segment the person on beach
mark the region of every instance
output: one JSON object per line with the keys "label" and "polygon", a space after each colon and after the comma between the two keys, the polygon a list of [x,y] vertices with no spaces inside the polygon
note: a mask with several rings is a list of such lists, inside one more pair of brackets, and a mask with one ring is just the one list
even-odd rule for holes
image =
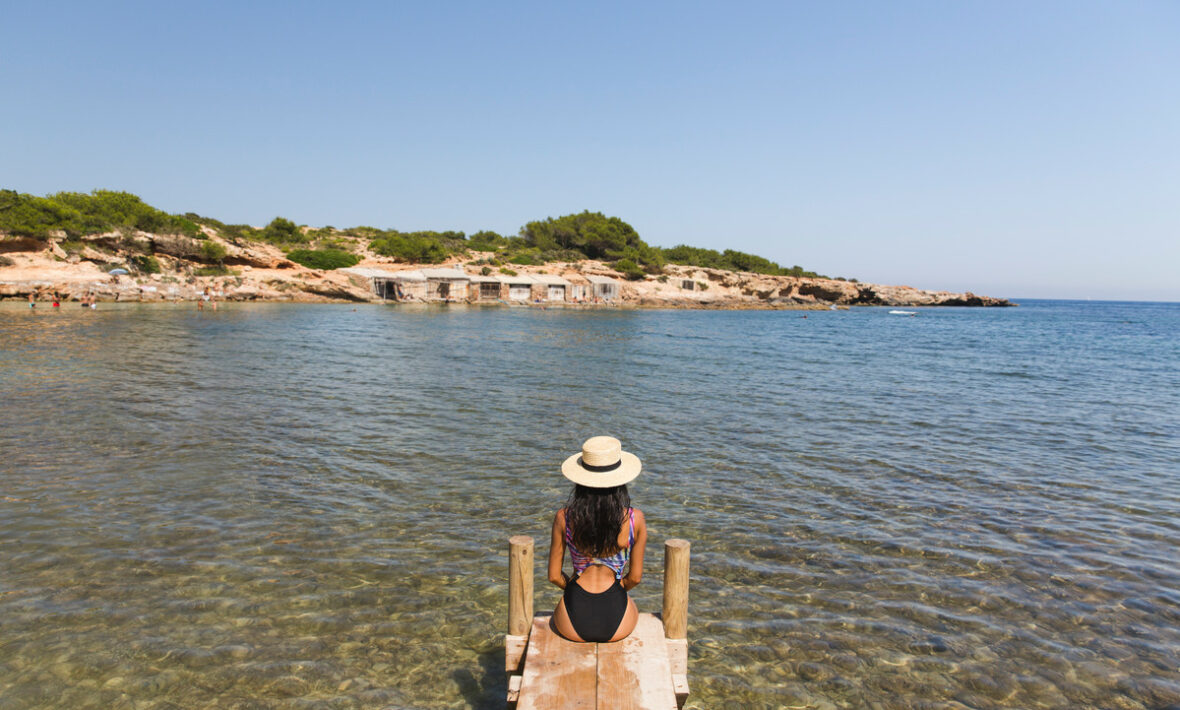
{"label": "person on beach", "polygon": [[[639,616],[636,605],[626,592],[641,582],[647,534],[644,514],[631,506],[626,484],[640,473],[642,465],[637,457],[622,450],[619,440],[612,437],[598,436],[587,440],[579,453],[568,458],[562,465],[562,474],[576,485],[565,504],[554,516],[548,567],[548,580],[565,591],[553,615],[553,629],[568,640],[579,642],[605,642],[622,640],[634,630]],[[575,574],[571,578],[562,569],[567,548]]]}
{"label": "person on beach", "polygon": [[36,300],[34,292],[30,292],[28,298],[29,308],[36,308]]}

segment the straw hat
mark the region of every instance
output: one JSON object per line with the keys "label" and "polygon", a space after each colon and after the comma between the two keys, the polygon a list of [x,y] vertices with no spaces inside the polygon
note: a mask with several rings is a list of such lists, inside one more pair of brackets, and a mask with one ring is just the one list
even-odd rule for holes
{"label": "straw hat", "polygon": [[622,451],[619,439],[607,436],[597,436],[584,441],[581,453],[569,457],[562,463],[562,473],[568,479],[579,485],[596,488],[608,488],[625,484],[637,477],[643,467],[640,461],[634,454]]}

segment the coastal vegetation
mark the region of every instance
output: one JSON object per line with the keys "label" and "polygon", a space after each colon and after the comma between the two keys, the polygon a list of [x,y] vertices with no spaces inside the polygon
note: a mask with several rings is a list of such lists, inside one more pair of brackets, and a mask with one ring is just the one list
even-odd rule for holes
{"label": "coastal vegetation", "polygon": [[69,238],[124,229],[132,229],[155,233],[178,234],[194,237],[201,237],[199,226],[187,217],[169,214],[144,203],[139,197],[127,192],[96,190],[89,194],[66,192],[40,197],[5,189],[0,191],[0,231],[17,236],[45,238],[56,232],[62,232]]}
{"label": "coastal vegetation", "polygon": [[663,248],[646,243],[632,226],[620,218],[590,211],[530,221],[516,235],[507,236],[485,229],[467,236],[463,231],[404,231],[366,226],[339,229],[329,226],[311,229],[279,215],[262,228],[241,224],[229,224],[190,212],[177,216],[148,205],[132,193],[99,189],[89,193],[61,192],[42,197],[0,189],[0,233],[10,238],[57,239],[66,251],[82,249],[81,236],[118,232],[125,236],[124,247],[143,251],[150,258],[150,244],[132,241],[134,231],[183,236],[203,241],[193,257],[221,268],[227,255],[225,245],[207,238],[213,234],[238,247],[261,241],[281,248],[291,260],[310,268],[333,269],[354,265],[362,259],[354,252],[366,247],[374,253],[408,263],[437,264],[452,258],[477,258],[477,264],[533,266],[590,259],[606,262],[627,279],[640,280],[662,274],[666,263],[770,275],[825,278],[800,266],[783,267],[764,257],[729,249],[721,251],[684,245]]}
{"label": "coastal vegetation", "polygon": [[301,249],[293,250],[287,253],[287,257],[293,261],[309,268],[328,270],[347,267],[357,264],[360,260],[359,256],[337,249],[328,248],[315,250]]}

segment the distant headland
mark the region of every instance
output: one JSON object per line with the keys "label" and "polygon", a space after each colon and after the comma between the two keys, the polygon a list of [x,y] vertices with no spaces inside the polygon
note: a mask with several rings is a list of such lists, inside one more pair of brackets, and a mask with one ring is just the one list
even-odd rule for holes
{"label": "distant headland", "polygon": [[666,248],[649,245],[623,220],[590,211],[526,223],[515,237],[484,230],[470,235],[455,231],[402,231],[364,226],[310,228],[278,216],[263,228],[229,224],[192,213],[168,214],[125,192],[60,193],[42,197],[0,189],[0,299],[48,298],[147,301],[198,300],[207,290],[224,300],[381,302],[389,300],[483,302],[577,306],[716,308],[825,308],[864,305],[911,306],[1011,306],[1007,299],[870,283],[821,275],[796,266],[785,268],[765,258],[733,250],[718,251],[682,245]]}

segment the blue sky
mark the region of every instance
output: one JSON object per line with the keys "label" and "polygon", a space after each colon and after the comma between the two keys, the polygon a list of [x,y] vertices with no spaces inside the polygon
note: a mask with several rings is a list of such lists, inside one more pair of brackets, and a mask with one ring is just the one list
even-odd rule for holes
{"label": "blue sky", "polygon": [[1180,300],[1180,2],[931,2],[524,3],[412,2],[6,3],[0,28],[0,186],[36,194],[97,188],[128,189],[162,209],[261,225],[279,214],[310,225],[516,231],[529,220],[588,209],[622,217],[652,244],[734,248],[832,275],[1001,296]]}

